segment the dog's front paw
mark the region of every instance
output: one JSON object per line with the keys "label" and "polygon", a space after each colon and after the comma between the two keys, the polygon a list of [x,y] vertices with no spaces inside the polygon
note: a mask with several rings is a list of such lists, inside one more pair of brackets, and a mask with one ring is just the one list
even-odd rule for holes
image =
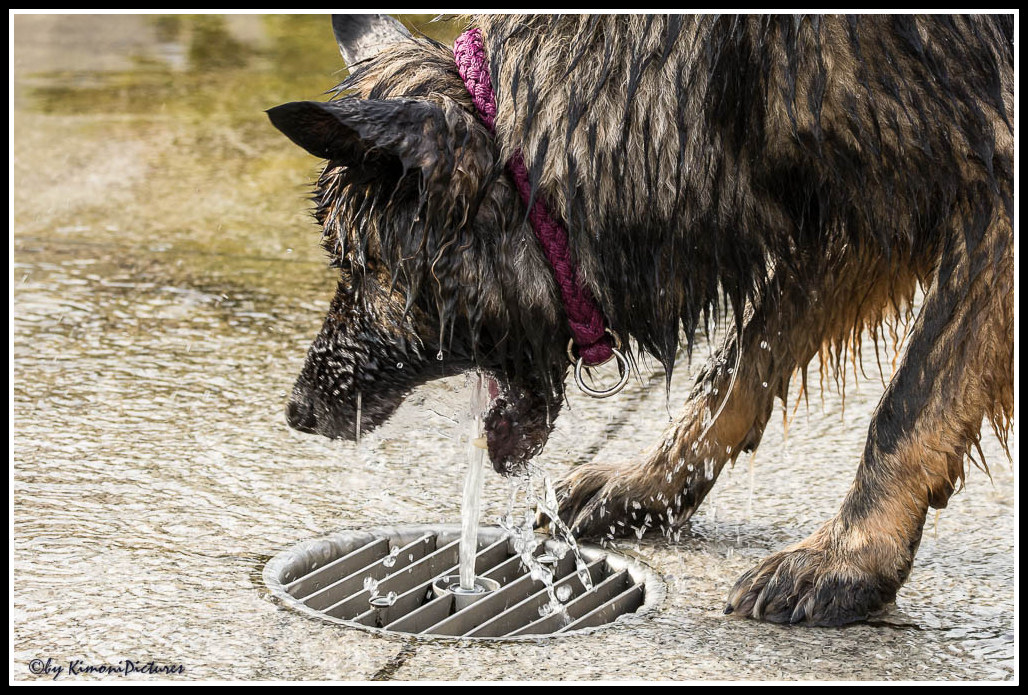
{"label": "dog's front paw", "polygon": [[802,544],[767,557],[739,579],[731,592],[725,612],[777,623],[802,623],[819,626],[836,626],[866,619],[884,608],[893,601],[902,581],[895,569],[887,571],[889,552],[864,552],[848,553],[835,548],[825,548],[809,540]]}
{"label": "dog's front paw", "polygon": [[659,493],[655,493],[645,476],[640,476],[637,468],[629,464],[587,463],[573,468],[557,484],[558,515],[577,537],[611,537],[632,534],[640,535],[660,522],[653,507]]}

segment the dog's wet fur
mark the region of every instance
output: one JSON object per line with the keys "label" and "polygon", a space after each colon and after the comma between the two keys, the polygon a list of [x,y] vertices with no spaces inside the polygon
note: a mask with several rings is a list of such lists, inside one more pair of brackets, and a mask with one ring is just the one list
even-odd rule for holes
{"label": "dog's wet fur", "polygon": [[[667,529],[687,522],[727,463],[758,446],[776,397],[784,402],[795,373],[806,389],[806,368],[815,356],[840,370],[863,336],[882,339],[884,322],[909,313],[916,289],[925,291],[901,361],[873,417],[854,482],[837,515],[809,538],[769,557],[745,574],[731,590],[725,612],[777,622],[837,625],[866,618],[891,603],[910,572],[928,508],[941,508],[960,484],[987,419],[1005,446],[1013,417],[1014,282],[1013,267],[1013,16],[701,17],[592,15],[551,17],[485,16],[468,20],[483,31],[498,110],[495,136],[479,120],[448,47],[398,31],[382,52],[356,61],[333,101],[290,103],[269,111],[273,122],[295,142],[328,161],[314,194],[324,245],[340,272],[339,289],[294,390],[287,417],[295,428],[344,439],[377,425],[422,381],[475,368],[490,374],[497,392],[486,422],[490,459],[500,472],[516,471],[542,448],[562,404],[569,334],[556,285],[503,163],[521,149],[536,192],[565,224],[580,272],[615,331],[663,363],[669,381],[680,346],[729,316],[731,338],[704,370],[682,413],[654,447],[628,463],[582,462],[562,480],[560,516],[580,535],[604,534],[615,520]],[[336,24],[357,37],[365,20],[357,15]]]}

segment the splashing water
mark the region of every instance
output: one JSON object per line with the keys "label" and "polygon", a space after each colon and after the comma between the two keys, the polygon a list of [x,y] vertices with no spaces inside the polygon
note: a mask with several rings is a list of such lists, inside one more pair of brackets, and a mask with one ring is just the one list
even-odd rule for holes
{"label": "splashing water", "polygon": [[397,595],[395,591],[391,591],[383,596],[375,594],[371,596],[368,601],[371,606],[375,608],[384,608],[393,606],[397,599]]}
{"label": "splashing water", "polygon": [[[592,578],[572,532],[557,514],[559,506],[555,489],[549,476],[530,464],[526,476],[510,478],[510,491],[507,514],[499,520],[500,526],[510,534],[514,548],[532,579],[544,585],[550,601],[540,609],[542,615],[564,610],[563,605],[570,594],[570,586],[555,587],[554,565],[565,557],[568,551],[573,551],[577,577],[587,592],[593,589]],[[468,450],[468,468],[465,480],[462,503],[462,524],[459,554],[459,591],[475,591],[475,562],[481,497],[487,447],[483,431],[483,420],[490,401],[488,380],[478,373],[472,386],[470,409],[472,420]],[[534,527],[536,511],[551,518],[550,531],[553,540],[547,543],[547,552],[537,555],[540,543]],[[518,492],[523,492],[528,509],[515,514]]]}
{"label": "splashing water", "polygon": [[559,506],[555,490],[549,476],[542,475],[544,498],[540,500],[535,500],[538,508],[551,519],[551,534],[558,542],[558,546],[568,548],[574,553],[576,562],[576,570],[580,580],[587,591],[591,591],[593,587],[591,578],[586,568],[587,564],[581,554],[573,534],[557,513]]}
{"label": "splashing water", "polygon": [[[532,578],[543,585],[550,600],[539,609],[540,616],[545,616],[555,612],[564,613],[564,624],[570,624],[572,618],[567,614],[564,604],[571,595],[571,589],[565,584],[555,587],[552,566],[564,558],[569,551],[574,552],[576,573],[586,592],[594,588],[587,564],[570,529],[557,516],[557,498],[551,479],[530,463],[527,476],[509,478],[510,488],[507,514],[499,520],[501,526],[511,535],[513,547]],[[551,519],[550,528],[552,540],[547,543],[547,552],[536,554],[541,542],[534,529],[535,509]],[[513,510],[522,506],[517,503],[518,494],[523,492],[528,509],[523,512]]]}
{"label": "splashing water", "polygon": [[477,550],[477,542],[481,495],[485,466],[486,443],[482,433],[483,417],[489,402],[489,394],[485,379],[478,373],[471,395],[471,405],[472,425],[468,450],[468,469],[464,486],[462,505],[462,529],[459,553],[459,562],[460,588],[465,591],[472,591],[475,587],[475,558]]}
{"label": "splashing water", "polygon": [[[522,514],[515,514],[514,509],[518,491],[522,489],[526,490],[526,497],[531,498],[531,478],[527,476],[521,480],[510,478],[510,492],[508,513],[500,519],[500,525],[511,535],[514,551],[519,555],[524,566],[533,580],[543,584],[550,600],[539,609],[540,616],[548,615],[553,609],[562,610],[562,605],[554,592],[553,581],[553,573],[549,565],[560,559],[556,552],[536,555],[540,542],[534,530],[534,514],[530,508]],[[566,615],[568,623],[570,618]]]}
{"label": "splashing water", "polygon": [[396,558],[400,551],[400,546],[394,546],[391,550],[389,556],[388,556],[382,560],[382,563],[385,567],[390,568],[394,566],[396,561]]}

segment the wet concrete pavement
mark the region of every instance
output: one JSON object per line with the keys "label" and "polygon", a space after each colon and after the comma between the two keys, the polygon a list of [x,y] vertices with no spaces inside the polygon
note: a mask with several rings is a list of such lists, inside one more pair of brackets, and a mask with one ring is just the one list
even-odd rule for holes
{"label": "wet concrete pavement", "polygon": [[[725,597],[737,577],[769,552],[806,536],[836,510],[852,479],[871,413],[883,389],[873,353],[863,355],[868,378],[848,376],[845,405],[832,378],[791,416],[787,439],[779,410],[754,457],[741,457],[679,537],[618,541],[618,548],[645,561],[668,582],[667,600],[652,616],[585,636],[523,644],[445,644],[381,637],[311,621],[271,603],[259,580],[263,563],[279,549],[344,528],[459,521],[467,392],[462,376],[430,384],[415,392],[388,423],[354,446],[289,431],[282,416],[285,400],[334,288],[303,200],[317,165],[268,126],[261,110],[283,101],[314,98],[332,85],[338,58],[325,18],[16,17],[13,169],[12,626],[11,680],[53,678],[32,665],[113,664],[130,660],[182,667],[181,674],[60,675],[58,679],[133,678],[280,680],[455,679],[1003,680],[1016,675],[1016,471],[990,432],[982,440],[991,475],[972,467],[964,490],[928,525],[910,578],[893,609],[875,623],[832,629],[771,626],[722,615]],[[661,374],[649,365],[618,399],[597,403],[574,394],[538,464],[552,476],[585,459],[623,459],[654,442],[702,363],[705,346],[689,365],[683,359],[667,399]],[[492,475],[486,481],[483,518],[493,520],[507,510],[507,483]]]}

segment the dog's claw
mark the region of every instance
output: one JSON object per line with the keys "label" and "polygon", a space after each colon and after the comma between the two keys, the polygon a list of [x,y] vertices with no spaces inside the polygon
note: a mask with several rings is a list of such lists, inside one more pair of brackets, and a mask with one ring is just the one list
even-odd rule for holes
{"label": "dog's claw", "polygon": [[770,622],[794,624],[801,623],[817,626],[835,626],[865,620],[894,599],[899,582],[890,582],[885,577],[865,570],[866,563],[856,561],[855,557],[841,555],[817,548],[800,546],[793,549],[773,554],[743,575],[731,591],[725,614],[736,612],[741,615]]}

